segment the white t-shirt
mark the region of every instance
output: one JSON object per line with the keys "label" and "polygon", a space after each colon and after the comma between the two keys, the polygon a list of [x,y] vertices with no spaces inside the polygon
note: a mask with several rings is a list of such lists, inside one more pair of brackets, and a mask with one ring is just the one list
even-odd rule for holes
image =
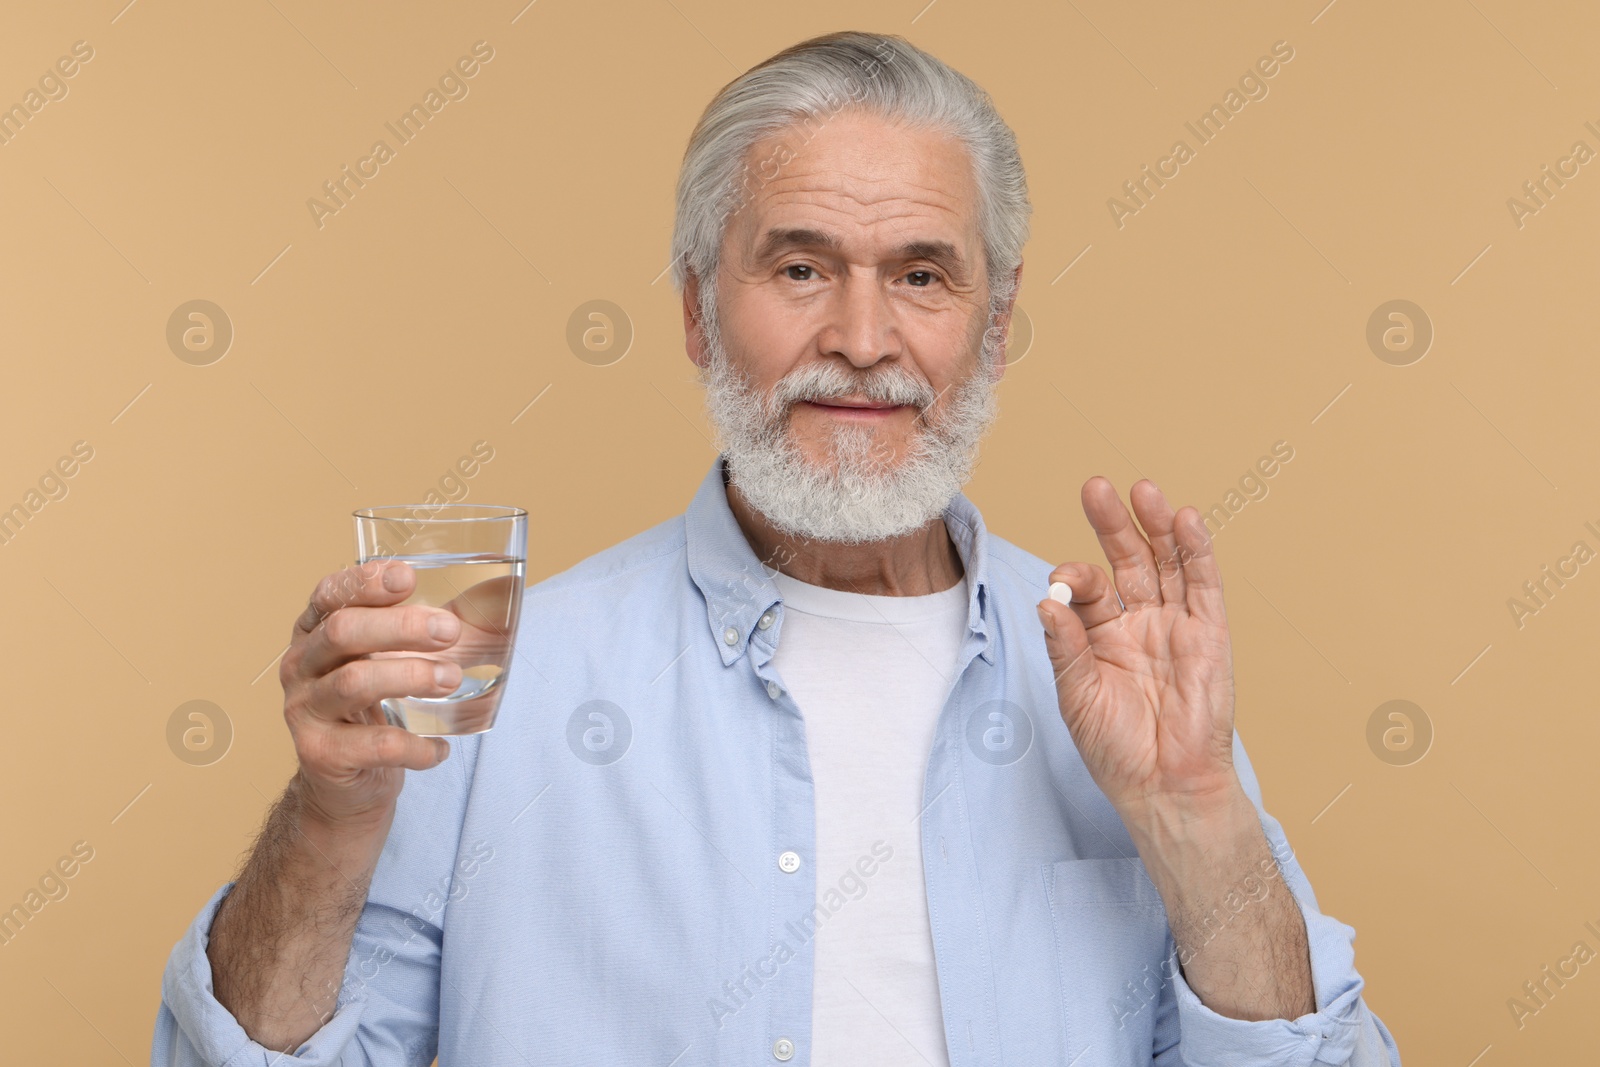
{"label": "white t-shirt", "polygon": [[815,789],[817,903],[828,910],[814,937],[813,1067],[925,1062],[941,1067],[948,1064],[927,906],[920,833],[926,763],[938,717],[952,685],[969,608],[966,576],[949,589],[924,596],[880,596],[828,589],[779,573],[773,577],[786,606],[774,666],[801,711]]}

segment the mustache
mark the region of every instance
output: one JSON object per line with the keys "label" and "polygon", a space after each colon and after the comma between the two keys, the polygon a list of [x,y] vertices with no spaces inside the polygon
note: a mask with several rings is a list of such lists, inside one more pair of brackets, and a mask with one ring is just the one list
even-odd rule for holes
{"label": "mustache", "polygon": [[851,372],[835,363],[818,363],[799,368],[780,379],[772,389],[769,401],[775,411],[784,411],[799,401],[831,401],[849,397],[862,397],[877,403],[913,406],[924,412],[939,396],[928,383],[917,378],[902,367],[866,375]]}

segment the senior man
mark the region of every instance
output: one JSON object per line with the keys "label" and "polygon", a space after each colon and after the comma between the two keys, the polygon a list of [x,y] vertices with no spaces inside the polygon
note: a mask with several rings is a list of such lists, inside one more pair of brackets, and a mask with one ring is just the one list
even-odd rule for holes
{"label": "senior man", "polygon": [[415,582],[405,563],[331,574],[314,592],[279,671],[300,764],[239,877],[213,894],[169,959],[151,1059],[160,1064],[567,1064],[1261,1065],[1398,1064],[1393,1037],[1362,1001],[1349,927],[1322,914],[1233,730],[1231,655],[1218,567],[1198,512],[1174,509],[1148,480],[1131,487],[1133,518],[1105,478],[1085,483],[1082,505],[1111,565],[1049,564],[989,532],[962,490],[993,417],[1030,208],[1015,138],[977,85],[900,38],[841,32],[790,47],[723,88],[694,129],[680,173],[673,251],[690,355],[700,369],[721,449],[685,512],[527,590],[513,676],[493,732],[443,741],[383,725],[382,697],[450,693],[460,673],[402,653],[449,649],[467,624],[450,610],[400,606]]}

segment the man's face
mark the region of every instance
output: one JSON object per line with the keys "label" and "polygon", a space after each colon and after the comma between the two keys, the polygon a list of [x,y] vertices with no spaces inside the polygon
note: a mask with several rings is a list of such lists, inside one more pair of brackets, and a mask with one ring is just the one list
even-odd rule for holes
{"label": "man's face", "polygon": [[[861,542],[907,533],[936,517],[969,476],[977,442],[994,417],[994,384],[1003,370],[999,345],[1010,308],[991,321],[975,183],[966,149],[945,134],[910,130],[855,111],[777,133],[752,148],[746,200],[728,221],[719,271],[715,317],[690,326],[689,349],[708,388],[708,405],[728,455],[730,475],[752,505],[782,530],[814,539]],[[692,286],[685,309],[703,310]]]}

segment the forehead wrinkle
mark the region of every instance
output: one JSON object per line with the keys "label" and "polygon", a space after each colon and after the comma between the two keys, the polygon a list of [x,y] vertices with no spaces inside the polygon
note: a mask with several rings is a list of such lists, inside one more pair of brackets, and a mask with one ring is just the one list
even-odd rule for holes
{"label": "forehead wrinkle", "polygon": [[[775,193],[758,207],[757,215],[772,215],[772,209],[799,205],[810,215],[844,215],[843,226],[831,226],[820,220],[755,218],[744,245],[750,259],[758,258],[767,233],[775,229],[801,230],[816,229],[828,232],[837,239],[840,252],[849,241],[838,233],[863,227],[871,231],[888,225],[899,239],[893,242],[895,248],[917,242],[947,242],[963,253],[967,251],[969,232],[961,213],[949,204],[935,203],[896,193],[869,201],[842,189],[830,190],[864,207],[876,209],[871,219],[861,219],[845,207],[812,199],[799,189],[792,189]],[[941,216],[955,224],[947,235],[939,226],[930,234],[909,235],[903,224],[915,225]],[[974,269],[967,255],[962,255],[968,270]]]}
{"label": "forehead wrinkle", "polygon": [[[871,217],[864,218],[846,207],[796,196],[784,197],[767,206],[778,210],[763,211],[754,229],[758,234],[774,228],[795,229],[870,229],[887,226],[899,229],[902,224],[914,224],[925,221],[948,221],[954,224],[951,236],[958,245],[965,232],[960,214],[943,206],[924,203],[911,198],[898,197],[861,205],[872,210]],[[800,208],[804,217],[798,218],[788,208]]]}
{"label": "forehead wrinkle", "polygon": [[[812,229],[829,231],[843,243],[865,230],[872,244],[884,225],[896,231],[890,244],[895,250],[919,240],[948,242],[962,253],[964,272],[972,279],[982,268],[983,256],[977,218],[981,206],[966,147],[945,137],[932,146],[918,145],[915,153],[877,155],[861,141],[818,143],[819,151],[800,150],[784,161],[775,175],[757,190],[741,225],[743,258],[752,265],[765,235],[773,229]],[[769,158],[785,141],[781,132],[751,147],[756,158]]]}
{"label": "forehead wrinkle", "polygon": [[[854,201],[864,207],[871,207],[890,200],[902,199],[960,216],[964,199],[961,193],[953,193],[943,184],[929,184],[919,176],[889,175],[874,177],[854,174],[847,171],[818,169],[814,171],[782,172],[764,187],[758,202],[781,202],[787,197],[801,195],[832,194]],[[873,195],[875,187],[883,190],[880,195]],[[969,188],[961,192],[976,192]]]}

